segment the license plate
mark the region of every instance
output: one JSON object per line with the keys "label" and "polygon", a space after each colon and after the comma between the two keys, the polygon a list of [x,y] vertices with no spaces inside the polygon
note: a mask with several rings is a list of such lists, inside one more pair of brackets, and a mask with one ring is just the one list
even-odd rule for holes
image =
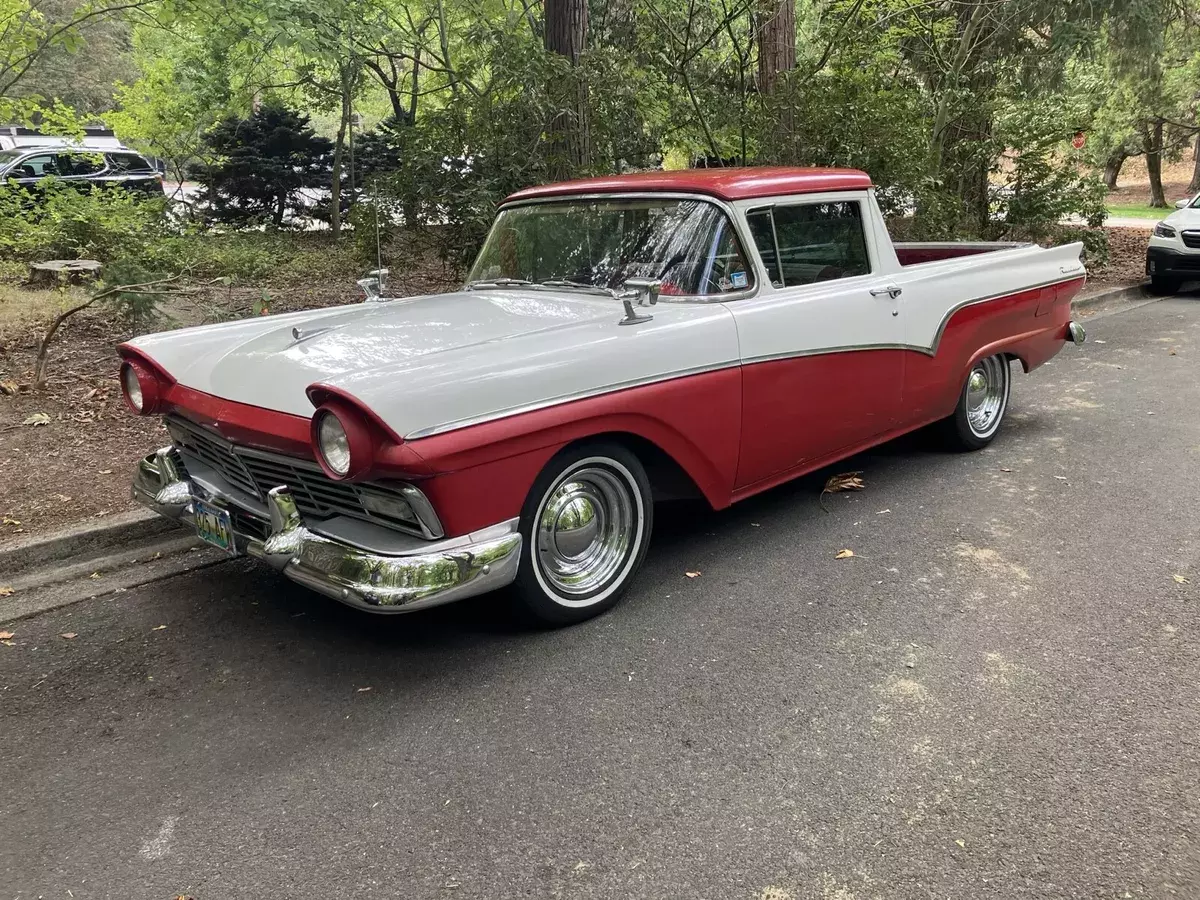
{"label": "license plate", "polygon": [[230,514],[229,512],[203,500],[194,497],[193,501],[195,526],[199,537],[208,543],[232,555],[237,554]]}

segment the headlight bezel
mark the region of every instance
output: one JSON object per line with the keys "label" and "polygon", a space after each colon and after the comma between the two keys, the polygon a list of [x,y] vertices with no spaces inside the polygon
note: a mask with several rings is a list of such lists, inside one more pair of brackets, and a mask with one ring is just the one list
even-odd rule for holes
{"label": "headlight bezel", "polygon": [[1155,225],[1153,232],[1153,236],[1158,238],[1172,240],[1177,238],[1178,233],[1175,227],[1164,222],[1160,222]]}
{"label": "headlight bezel", "polygon": [[[333,400],[318,407],[311,420],[310,437],[313,455],[327,476],[336,481],[353,481],[362,480],[373,470],[379,442],[374,431],[360,413],[351,405]],[[340,442],[344,444],[346,460],[343,465],[335,445]],[[334,423],[344,437],[344,441],[332,430]],[[331,438],[331,446],[327,452],[326,437]]]}
{"label": "headlight bezel", "polygon": [[163,391],[163,386],[158,376],[148,368],[132,360],[125,360],[120,368],[119,377],[123,398],[127,406],[135,415],[144,416],[154,415],[160,410]]}

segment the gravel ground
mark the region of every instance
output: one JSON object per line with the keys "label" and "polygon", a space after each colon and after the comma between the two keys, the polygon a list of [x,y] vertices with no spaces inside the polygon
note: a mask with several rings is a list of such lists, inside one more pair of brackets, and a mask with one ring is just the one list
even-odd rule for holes
{"label": "gravel ground", "polygon": [[1160,898],[1200,896],[1200,545],[1199,296],[1191,295],[1088,321],[1091,343],[1016,381],[1011,416],[992,448],[972,455],[945,455],[919,434],[838,466],[864,471],[866,491],[817,499],[827,470],[716,515],[689,508],[663,511],[646,567],[627,600],[607,616],[563,632],[514,630],[490,598],[396,619],[374,619],[322,600],[244,560],[18,622],[0,652],[0,862],[4,898],[286,898],[303,897],[506,898],[512,897],[893,900],[940,898]]}

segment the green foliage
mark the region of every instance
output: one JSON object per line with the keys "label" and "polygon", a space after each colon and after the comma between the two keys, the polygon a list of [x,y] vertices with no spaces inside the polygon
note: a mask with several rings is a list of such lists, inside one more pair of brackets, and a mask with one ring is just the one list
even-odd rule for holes
{"label": "green foliage", "polygon": [[[105,298],[104,302],[116,311],[123,325],[132,333],[143,333],[165,318],[160,306],[166,295],[152,286],[128,291],[118,291]],[[121,286],[149,285],[164,278],[163,274],[146,268],[139,260],[127,258],[113,261],[105,266],[103,272],[104,288],[111,288]]]}
{"label": "green foliage", "polygon": [[137,254],[160,235],[166,223],[166,201],[137,195],[116,188],[81,191],[53,179],[45,179],[33,191],[6,185],[0,187],[0,253],[25,260],[36,261],[58,258],[91,258],[104,262]]}
{"label": "green foliage", "polygon": [[216,220],[238,224],[267,222],[280,227],[288,210],[299,213],[304,209],[298,196],[301,188],[319,186],[325,182],[332,145],[330,141],[315,134],[309,125],[309,117],[273,103],[263,106],[244,120],[231,116],[221,121],[204,137],[207,148],[218,160],[205,168],[204,176],[207,186],[204,195]]}
{"label": "green foliage", "polygon": [[345,278],[361,269],[349,245],[334,243],[326,233],[296,234],[254,231],[232,232],[223,234],[190,232],[165,236],[146,245],[136,259],[152,271],[186,272],[189,276],[202,279],[271,280],[296,280],[327,278]]}

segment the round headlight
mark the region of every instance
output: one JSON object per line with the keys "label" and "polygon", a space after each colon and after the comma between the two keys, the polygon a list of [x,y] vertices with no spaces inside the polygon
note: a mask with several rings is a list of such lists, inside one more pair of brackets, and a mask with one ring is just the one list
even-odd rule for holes
{"label": "round headlight", "polygon": [[137,372],[133,366],[127,363],[122,368],[121,376],[123,389],[130,405],[136,412],[141,413],[144,409],[145,403],[141,383]]}
{"label": "round headlight", "polygon": [[346,431],[338,417],[333,412],[324,412],[319,420],[318,429],[319,448],[325,462],[331,470],[339,475],[345,475],[350,471],[351,461],[350,444]]}

